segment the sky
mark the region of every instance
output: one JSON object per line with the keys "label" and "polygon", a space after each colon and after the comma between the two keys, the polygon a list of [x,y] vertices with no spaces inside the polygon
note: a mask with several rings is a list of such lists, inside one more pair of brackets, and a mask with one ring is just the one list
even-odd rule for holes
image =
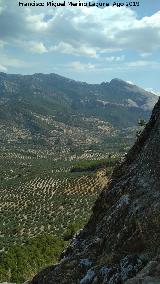
{"label": "sky", "polygon": [[[24,74],[43,73],[56,73],[72,79],[94,83],[107,82],[114,78],[118,78],[138,85],[146,89],[160,92],[159,78],[160,70],[160,0],[139,0],[139,7],[126,7],[127,3],[134,3],[127,1],[117,1],[108,0],[109,6],[102,9],[95,7],[72,7],[68,5],[66,0],[66,7],[46,7],[46,0],[35,1],[38,3],[44,3],[45,7],[19,7],[19,0],[0,0],[0,72]],[[20,3],[33,3],[34,1],[21,0]],[[116,3],[123,3],[124,7],[117,7]]]}

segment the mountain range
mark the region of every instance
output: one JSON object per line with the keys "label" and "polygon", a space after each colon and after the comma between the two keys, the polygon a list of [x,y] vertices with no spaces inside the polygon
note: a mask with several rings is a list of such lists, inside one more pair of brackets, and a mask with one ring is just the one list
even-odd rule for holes
{"label": "mountain range", "polygon": [[76,81],[54,74],[14,75],[0,73],[0,143],[45,145],[50,146],[62,145],[70,150],[81,146],[88,147],[93,147],[96,145],[101,145],[107,142],[112,142],[112,137],[121,136],[129,138],[133,137],[133,130],[137,125],[138,119],[142,118],[148,120],[151,110],[159,97],[136,86],[119,79],[114,79],[109,82],[103,82],[100,84],[89,84],[84,82]]}

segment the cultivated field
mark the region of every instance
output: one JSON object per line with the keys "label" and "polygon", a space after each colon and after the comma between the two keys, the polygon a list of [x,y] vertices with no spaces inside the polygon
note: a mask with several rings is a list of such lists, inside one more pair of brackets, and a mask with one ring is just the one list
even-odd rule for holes
{"label": "cultivated field", "polygon": [[0,172],[1,176],[0,197],[0,209],[1,213],[0,228],[0,243],[3,250],[13,243],[22,243],[29,238],[46,233],[59,236],[63,236],[70,225],[78,222],[82,226],[88,219],[91,213],[92,206],[97,196],[100,192],[107,181],[106,171],[102,169],[91,172],[83,172],[71,173],[70,170],[73,166],[75,162],[67,161],[57,161],[41,158],[37,155],[33,156],[32,153],[27,155],[23,153],[13,152],[8,151],[1,152],[1,165]]}

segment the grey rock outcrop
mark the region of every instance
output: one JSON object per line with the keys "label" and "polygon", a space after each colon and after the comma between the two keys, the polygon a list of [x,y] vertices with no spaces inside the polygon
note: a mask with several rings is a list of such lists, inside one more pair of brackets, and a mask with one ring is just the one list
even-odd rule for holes
{"label": "grey rock outcrop", "polygon": [[127,281],[125,284],[141,284],[139,283],[146,284],[159,284],[160,282],[160,258],[156,258],[148,263],[145,268],[140,271],[137,276]]}
{"label": "grey rock outcrop", "polygon": [[[110,181],[97,200],[93,208],[93,213],[88,223],[85,227],[72,241],[63,255],[60,263],[45,269],[33,278],[31,284],[94,284],[98,283],[102,284],[141,283],[160,283],[160,282],[154,282],[159,275],[145,275],[145,270],[141,270],[148,265],[152,265],[151,261],[160,254],[160,99],[155,106],[149,122],[143,132],[127,155],[125,159],[114,171]],[[136,275],[140,278],[146,278],[140,280],[132,278]],[[151,277],[155,279],[150,279],[145,277]],[[153,282],[143,282],[151,280]]]}

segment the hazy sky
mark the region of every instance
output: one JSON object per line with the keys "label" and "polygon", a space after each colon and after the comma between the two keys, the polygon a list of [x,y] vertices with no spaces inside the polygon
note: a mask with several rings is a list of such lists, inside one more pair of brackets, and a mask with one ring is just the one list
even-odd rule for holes
{"label": "hazy sky", "polygon": [[[156,90],[160,90],[159,82],[160,70],[160,0],[139,0],[140,6],[134,9],[126,7],[116,8],[111,5],[115,2],[109,0],[110,6],[103,9],[95,7],[90,8],[84,7],[30,7],[18,7],[19,0],[0,0],[0,71],[10,73],[32,74],[33,73],[57,73],[73,79],[96,83],[95,82],[109,81],[113,78],[119,78],[133,82],[145,88],[152,88]],[[115,1],[117,3],[129,3],[126,1]],[[21,0],[24,3],[29,2]]]}

